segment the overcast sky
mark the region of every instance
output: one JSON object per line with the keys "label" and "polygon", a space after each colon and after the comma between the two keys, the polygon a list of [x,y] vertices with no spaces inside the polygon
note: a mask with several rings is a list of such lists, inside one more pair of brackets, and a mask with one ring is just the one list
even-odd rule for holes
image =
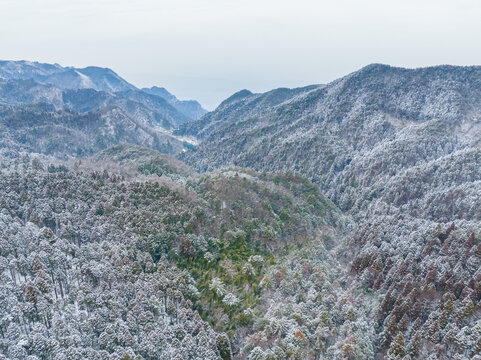
{"label": "overcast sky", "polygon": [[198,99],[207,109],[213,109],[221,101],[236,91],[245,88],[255,92],[265,91],[276,87],[293,87],[316,83],[326,83],[370,63],[377,62],[406,67],[415,67],[440,64],[472,65],[481,63],[481,0],[337,0],[333,1],[313,0],[32,0],[0,0],[0,59],[21,59],[60,63],[65,66],[81,66],[96,65],[111,68],[124,78],[138,87],[163,86],[182,99]]}

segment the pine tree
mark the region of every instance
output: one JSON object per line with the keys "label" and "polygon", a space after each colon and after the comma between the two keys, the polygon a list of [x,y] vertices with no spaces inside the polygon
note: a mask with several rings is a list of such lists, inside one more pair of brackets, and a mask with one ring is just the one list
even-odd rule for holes
{"label": "pine tree", "polygon": [[394,339],[391,343],[388,353],[390,357],[390,358],[395,359],[401,358],[405,356],[405,351],[404,336],[400,332]]}

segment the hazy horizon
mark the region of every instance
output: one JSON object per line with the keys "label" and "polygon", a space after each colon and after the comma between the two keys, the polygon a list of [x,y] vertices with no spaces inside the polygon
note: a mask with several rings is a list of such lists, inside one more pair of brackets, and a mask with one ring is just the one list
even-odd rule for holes
{"label": "hazy horizon", "polygon": [[481,27],[481,3],[472,0],[450,1],[387,1],[374,0],[359,2],[348,0],[332,2],[304,0],[296,2],[266,0],[241,2],[213,0],[196,0],[164,1],[142,0],[134,3],[124,0],[76,0],[66,3],[59,0],[29,0],[21,1],[5,0],[0,4],[1,54],[2,59],[37,61],[78,67],[93,66],[108,67],[139,88],[155,86],[165,87],[180,99],[196,99],[209,111],[233,93],[245,88],[257,93],[279,87],[295,87],[329,82],[371,63],[379,63],[411,68],[444,64],[461,65],[481,64],[481,48],[476,46]]}

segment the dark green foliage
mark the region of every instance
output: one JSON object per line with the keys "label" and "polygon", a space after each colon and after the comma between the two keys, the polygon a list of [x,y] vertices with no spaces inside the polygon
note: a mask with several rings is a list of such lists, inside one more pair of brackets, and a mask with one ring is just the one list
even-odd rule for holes
{"label": "dark green foliage", "polygon": [[138,170],[142,173],[146,175],[150,175],[155,174],[160,177],[161,176],[165,174],[170,174],[174,172],[167,166],[163,163],[159,161],[155,161],[151,160],[150,162],[144,163],[138,166]]}
{"label": "dark green foliage", "polygon": [[219,334],[216,339],[217,343],[217,348],[220,354],[220,357],[224,360],[232,360],[232,355],[229,341],[226,335],[222,334]]}

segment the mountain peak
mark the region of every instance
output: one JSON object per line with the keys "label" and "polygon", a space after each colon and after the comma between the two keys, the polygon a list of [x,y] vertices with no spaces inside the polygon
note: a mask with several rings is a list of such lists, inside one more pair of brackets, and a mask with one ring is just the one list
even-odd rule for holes
{"label": "mountain peak", "polygon": [[176,97],[163,87],[154,86],[150,88],[143,88],[142,91],[154,95],[159,96],[170,102],[180,101]]}
{"label": "mountain peak", "polygon": [[252,95],[254,94],[250,91],[246,89],[244,89],[235,93],[222,102],[219,106],[219,107],[230,103],[247,97]]}
{"label": "mountain peak", "polygon": [[203,109],[200,103],[194,100],[180,100],[163,87],[154,86],[150,88],[143,88],[142,91],[149,94],[157,96],[162,98],[172,105],[175,108],[186,116],[191,119],[197,119],[204,115],[208,110]]}
{"label": "mountain peak", "polygon": [[58,64],[49,64],[22,60],[18,61],[0,60],[0,77],[7,79],[33,79],[38,82],[51,84],[66,89],[74,89],[91,88],[101,91],[113,92],[137,89],[136,87],[122,78],[111,69],[94,66],[89,66],[84,68],[64,67]]}

